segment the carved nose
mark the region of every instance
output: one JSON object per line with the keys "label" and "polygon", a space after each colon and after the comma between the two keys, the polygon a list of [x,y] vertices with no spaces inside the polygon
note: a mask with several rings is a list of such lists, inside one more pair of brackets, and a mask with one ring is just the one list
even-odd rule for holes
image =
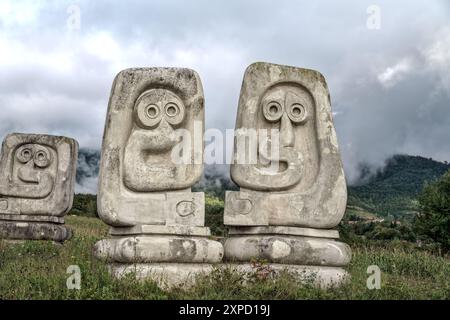
{"label": "carved nose", "polygon": [[294,146],[295,139],[292,125],[291,121],[286,113],[284,113],[281,119],[280,134],[280,146],[283,147],[290,147]]}
{"label": "carved nose", "polygon": [[34,164],[33,160],[30,160],[26,165],[18,170],[18,178],[24,182],[31,183],[39,183],[39,180],[38,173],[34,168]]}
{"label": "carved nose", "polygon": [[152,130],[144,131],[145,136],[144,149],[151,151],[165,151],[169,150],[174,146],[175,146],[178,141],[174,131],[170,124],[164,119],[162,119],[158,127]]}

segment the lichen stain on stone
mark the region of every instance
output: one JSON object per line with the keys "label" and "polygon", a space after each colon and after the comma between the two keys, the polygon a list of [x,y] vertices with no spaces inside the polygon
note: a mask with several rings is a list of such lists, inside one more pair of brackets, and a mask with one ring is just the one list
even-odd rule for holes
{"label": "lichen stain on stone", "polygon": [[278,259],[283,258],[289,256],[291,252],[291,248],[288,244],[283,241],[278,240],[274,240],[272,244],[272,250],[271,255],[273,258],[274,259]]}
{"label": "lichen stain on stone", "polygon": [[176,261],[193,261],[197,253],[197,250],[195,241],[187,239],[172,239],[169,244],[170,248],[171,260]]}

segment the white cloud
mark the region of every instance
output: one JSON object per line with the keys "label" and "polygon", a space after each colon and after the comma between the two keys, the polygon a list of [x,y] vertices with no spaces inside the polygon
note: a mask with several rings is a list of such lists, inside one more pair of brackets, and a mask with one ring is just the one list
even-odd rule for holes
{"label": "white cloud", "polygon": [[78,194],[95,194],[97,193],[98,183],[98,177],[88,177],[83,179],[81,184],[77,183],[75,186],[75,193]]}
{"label": "white cloud", "polygon": [[88,34],[82,38],[82,42],[83,48],[86,53],[93,55],[99,59],[111,62],[113,64],[117,64],[121,59],[121,50],[120,46],[109,32],[103,31],[99,31]]}
{"label": "white cloud", "polygon": [[39,11],[41,4],[35,1],[24,1],[2,0],[0,3],[0,20],[4,26],[9,27],[22,26],[26,26],[35,23],[38,17]]}
{"label": "white cloud", "polygon": [[405,0],[397,2],[379,0],[382,11],[382,29],[375,31],[366,29],[368,1],[356,1],[345,6],[327,1],[302,2],[258,0],[215,2],[200,0],[182,6],[180,1],[170,0],[146,2],[132,0],[123,2],[77,0],[81,15],[80,30],[67,31],[67,9],[73,2],[0,1],[0,138],[10,131],[18,131],[63,134],[76,138],[82,147],[100,148],[109,93],[114,76],[123,68],[153,66],[176,66],[193,68],[200,73],[205,91],[207,128],[234,128],[240,86],[246,66],[255,61],[264,61],[317,69],[326,76],[330,89],[338,135],[347,172],[351,176],[361,161],[381,166],[385,158],[396,152],[416,153],[444,160],[450,160],[450,148],[448,148],[450,75],[450,12],[445,1],[423,4]]}
{"label": "white cloud", "polygon": [[377,76],[378,81],[384,86],[388,88],[392,87],[395,85],[405,77],[407,76],[408,72],[410,72],[413,66],[411,59],[406,58],[392,66],[388,67],[382,72]]}
{"label": "white cloud", "polygon": [[440,78],[442,87],[450,94],[450,28],[445,28],[439,32],[435,38],[433,43],[422,52],[426,59],[429,68],[438,74]]}

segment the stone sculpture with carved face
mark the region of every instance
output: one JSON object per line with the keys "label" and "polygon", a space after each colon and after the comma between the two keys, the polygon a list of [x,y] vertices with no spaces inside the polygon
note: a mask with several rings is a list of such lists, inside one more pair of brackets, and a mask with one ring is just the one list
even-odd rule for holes
{"label": "stone sculpture with carved face", "polygon": [[170,284],[180,284],[176,281],[187,281],[199,273],[211,270],[211,264],[221,261],[224,247],[219,242],[209,239],[210,231],[204,224],[204,192],[191,192],[191,186],[201,178],[203,166],[204,97],[199,75],[193,70],[177,68],[142,68],[124,70],[118,74],[114,82],[109,104],[103,143],[99,183],[98,210],[100,218],[111,226],[110,237],[95,243],[94,252],[96,257],[110,263],[110,272],[119,278],[130,271],[143,279],[149,277],[159,282],[164,279]]}
{"label": "stone sculpture with carved face", "polygon": [[3,185],[0,194],[7,196],[38,199],[47,197],[53,190],[55,182],[57,166],[56,167],[57,158],[56,151],[40,144],[27,144],[19,147],[12,156],[14,158],[11,170],[11,176],[6,177],[7,184]]}
{"label": "stone sculpture with carved face", "polygon": [[[237,142],[241,137],[241,129],[245,128],[244,135],[250,128],[259,133],[268,132],[268,149],[277,148],[277,159],[271,159],[271,152],[261,150],[261,140],[258,144],[258,163],[242,163],[238,161],[231,166],[231,177],[241,188],[241,192],[228,192],[225,211],[225,223],[231,225],[272,225],[299,226],[319,228],[330,228],[336,226],[344,214],[346,202],[346,185],[331,115],[329,96],[325,80],[320,73],[310,70],[264,63],[255,63],[248,68],[245,75],[240,99],[236,126],[237,130]],[[270,136],[273,129],[279,134],[274,138]],[[235,158],[239,156],[235,149]]]}
{"label": "stone sculpture with carved face", "polygon": [[[350,263],[351,251],[348,245],[338,241],[339,232],[331,229],[339,223],[345,211],[347,197],[345,179],[332,120],[329,94],[324,77],[317,71],[265,63],[255,63],[248,67],[245,74],[240,97],[236,126],[235,161],[231,166],[231,176],[235,183],[240,186],[240,191],[228,191],[226,195],[224,221],[229,227],[229,235],[224,244],[225,257],[228,261],[236,263],[237,270],[247,272],[252,269],[250,261],[256,259],[268,261],[268,268],[275,273],[286,269],[300,278],[311,276],[322,287],[341,283],[348,276],[343,267]],[[252,137],[257,143],[242,143]],[[256,153],[256,159],[250,156]]]}
{"label": "stone sculpture with carved face", "polygon": [[[306,190],[314,181],[318,168],[317,164],[318,160],[317,139],[314,132],[315,112],[314,100],[306,89],[296,83],[279,83],[267,89],[258,104],[259,106],[255,118],[242,125],[249,125],[257,131],[266,130],[269,137],[272,130],[278,130],[279,150],[277,159],[273,159],[278,167],[277,172],[269,172],[266,168],[272,168],[271,163],[264,165],[247,165],[233,166],[232,177],[238,185],[251,189],[265,191],[271,191],[292,189],[297,191]],[[273,161],[262,152],[261,157],[267,157],[266,161]]]}
{"label": "stone sculpture with carved face", "polygon": [[[166,68],[148,68],[146,69],[129,69],[121,72],[115,79],[108,112],[103,146],[99,186],[99,215],[111,225],[118,227],[129,227],[139,225],[164,225],[183,220],[182,224],[203,226],[204,219],[201,213],[203,209],[203,194],[191,193],[189,188],[200,179],[202,171],[202,162],[196,164],[194,157],[201,158],[203,153],[203,144],[198,148],[194,148],[194,127],[203,134],[203,95],[201,83],[196,73],[188,69]],[[185,146],[190,155],[189,161],[178,163],[173,159],[174,149],[182,143],[180,133],[181,129],[191,134]],[[186,214],[184,218],[178,214],[179,207],[192,208],[192,214]],[[181,199],[180,194],[187,195],[187,199]],[[183,206],[182,201],[191,203]]]}
{"label": "stone sculpture with carved face", "polygon": [[123,165],[125,186],[132,191],[141,192],[148,192],[181,189],[190,187],[197,177],[193,175],[193,167],[188,165],[177,165],[172,160],[172,150],[180,142],[180,138],[174,131],[182,126],[186,116],[186,108],[183,101],[171,90],[160,88],[154,88],[146,91],[140,95],[134,106],[133,112],[134,124],[125,148]]}
{"label": "stone sculpture with carved face", "polygon": [[[70,235],[63,227],[51,225],[39,225],[39,223],[56,223],[61,225],[64,221],[63,216],[70,210],[73,200],[78,145],[76,141],[70,138],[45,135],[23,134],[10,134],[5,139],[2,146],[2,152],[0,162],[0,236],[4,238],[33,239],[42,237],[57,241],[64,241]],[[18,221],[36,222],[39,228],[35,229],[36,225],[15,225]]]}

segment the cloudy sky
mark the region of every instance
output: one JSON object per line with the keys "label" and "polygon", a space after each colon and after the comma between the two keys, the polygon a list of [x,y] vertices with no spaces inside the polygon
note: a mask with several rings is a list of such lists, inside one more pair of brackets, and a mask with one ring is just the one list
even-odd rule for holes
{"label": "cloudy sky", "polygon": [[385,159],[396,152],[418,155],[450,161],[450,1],[394,1],[282,1],[247,0],[225,1],[208,0],[176,1],[167,0],[137,1],[0,1],[0,139],[11,131],[59,134],[77,138],[81,147],[100,148],[108,98],[113,78],[120,70],[129,67],[168,66],[189,67],[199,71],[205,91],[207,128],[233,128],[242,78],[245,67],[256,60],[316,69],[324,74],[329,84],[335,121],[347,175],[353,181],[357,175],[357,166],[361,161],[380,167]]}

